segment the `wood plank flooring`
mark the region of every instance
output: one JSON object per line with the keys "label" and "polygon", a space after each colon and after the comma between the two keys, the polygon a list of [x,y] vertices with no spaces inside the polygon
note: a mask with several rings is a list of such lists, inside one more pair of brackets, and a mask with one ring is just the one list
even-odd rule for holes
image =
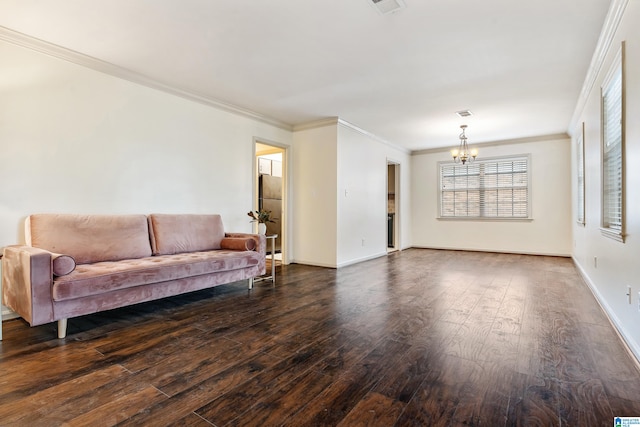
{"label": "wood plank flooring", "polygon": [[70,320],[67,339],[55,339],[55,324],[31,328],[20,319],[5,321],[0,351],[0,426],[163,426],[592,426],[612,426],[614,416],[640,416],[640,373],[569,258],[412,249],[337,270],[297,265],[277,266],[277,287],[259,281],[252,292],[242,283]]}

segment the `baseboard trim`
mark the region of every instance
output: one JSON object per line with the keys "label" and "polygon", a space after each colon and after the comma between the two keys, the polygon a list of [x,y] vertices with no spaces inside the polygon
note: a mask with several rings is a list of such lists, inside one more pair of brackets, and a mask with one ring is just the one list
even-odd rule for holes
{"label": "baseboard trim", "polygon": [[321,263],[310,261],[300,260],[296,259],[292,259],[291,262],[293,264],[298,264],[311,266],[327,268],[332,268],[334,269],[338,267],[334,264],[331,264]]}
{"label": "baseboard trim", "polygon": [[364,257],[356,259],[351,260],[341,263],[338,264],[338,268],[339,268],[351,265],[370,260],[378,258],[385,256],[387,256],[387,252],[385,251],[386,252],[379,253]]}
{"label": "baseboard trim", "polygon": [[336,264],[317,263],[318,262],[295,259],[291,261],[292,263],[313,266],[329,268],[340,268],[351,265],[370,260],[378,258],[387,255],[387,251],[379,253],[364,257],[351,260]]}
{"label": "baseboard trim", "polygon": [[3,322],[5,320],[9,320],[14,319],[19,317],[19,315],[11,310],[7,307],[3,306],[1,306],[2,314],[1,314]]}
{"label": "baseboard trim", "polygon": [[545,252],[516,251],[495,250],[489,249],[479,249],[475,248],[471,249],[467,248],[442,247],[432,246],[417,246],[415,245],[410,248],[423,249],[441,250],[456,251],[475,252],[498,253],[521,255],[546,256],[569,258],[571,258],[571,254],[567,253]]}
{"label": "baseboard trim", "polygon": [[575,257],[572,257],[573,262],[587,286],[590,290],[599,305],[625,348],[635,363],[637,369],[640,373],[640,347],[631,339],[626,335],[620,321],[601,295],[597,288]]}

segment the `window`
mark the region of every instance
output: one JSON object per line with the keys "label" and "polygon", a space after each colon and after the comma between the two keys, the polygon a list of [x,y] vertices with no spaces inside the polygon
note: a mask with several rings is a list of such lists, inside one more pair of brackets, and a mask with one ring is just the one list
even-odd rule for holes
{"label": "window", "polygon": [[440,218],[529,219],[529,156],[520,156],[506,158],[477,160],[472,163],[464,165],[456,163],[440,163]]}
{"label": "window", "polygon": [[624,130],[623,64],[624,44],[614,62],[612,68],[604,81],[601,89],[602,139],[602,209],[601,228],[603,235],[624,242],[624,233],[623,214],[624,202],[623,197],[624,193],[623,182],[624,175],[623,164]]}
{"label": "window", "polygon": [[583,226],[585,223],[585,180],[584,173],[585,169],[584,158],[584,121],[577,134],[576,159],[577,181],[577,187],[576,191],[577,199],[576,203],[577,215],[577,222]]}

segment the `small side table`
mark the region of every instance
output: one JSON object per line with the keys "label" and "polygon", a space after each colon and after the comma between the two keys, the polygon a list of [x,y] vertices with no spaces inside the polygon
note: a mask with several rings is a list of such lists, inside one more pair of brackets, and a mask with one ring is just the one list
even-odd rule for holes
{"label": "small side table", "polygon": [[275,241],[279,234],[274,234],[272,235],[267,235],[265,236],[267,240],[267,246],[270,239],[271,241],[271,276],[266,276],[256,277],[253,281],[271,280],[274,286],[276,282],[275,265]]}

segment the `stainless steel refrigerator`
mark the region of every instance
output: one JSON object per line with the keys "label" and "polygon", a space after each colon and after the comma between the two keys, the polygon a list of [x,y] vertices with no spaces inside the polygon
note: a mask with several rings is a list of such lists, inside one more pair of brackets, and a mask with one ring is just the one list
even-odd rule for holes
{"label": "stainless steel refrigerator", "polygon": [[[279,253],[281,249],[281,237],[282,201],[282,178],[264,174],[259,176],[259,208],[273,212],[271,216],[274,221],[273,223],[267,223],[267,235],[277,234],[275,245],[276,253]],[[267,253],[271,254],[271,244],[267,248]]]}

